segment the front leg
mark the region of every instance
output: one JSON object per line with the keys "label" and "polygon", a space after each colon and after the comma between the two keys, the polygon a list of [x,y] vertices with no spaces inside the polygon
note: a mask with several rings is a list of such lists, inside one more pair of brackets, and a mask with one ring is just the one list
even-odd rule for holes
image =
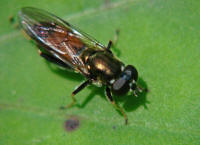
{"label": "front leg", "polygon": [[60,109],[67,109],[72,107],[76,102],[76,100],[74,96],[82,90],[87,86],[90,84],[91,84],[92,81],[89,79],[87,80],[81,84],[80,84],[78,88],[73,91],[71,95],[72,101],[71,103],[65,106],[60,107]]}
{"label": "front leg", "polygon": [[112,95],[111,94],[110,88],[106,87],[106,95],[108,99],[113,105],[115,108],[115,109],[119,110],[122,115],[124,116],[126,126],[128,124],[128,120],[127,116],[124,111],[123,108],[116,104],[114,100],[113,99]]}

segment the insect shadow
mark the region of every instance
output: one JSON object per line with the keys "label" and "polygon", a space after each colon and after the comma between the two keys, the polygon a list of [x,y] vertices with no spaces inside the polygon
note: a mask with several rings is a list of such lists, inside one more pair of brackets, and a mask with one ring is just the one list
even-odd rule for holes
{"label": "insect shadow", "polygon": [[51,63],[45,60],[45,61],[47,65],[50,69],[50,70],[56,74],[57,74],[63,78],[75,81],[77,81],[82,82],[80,81],[84,80],[84,77],[78,73],[74,73],[74,71],[69,69],[70,70],[66,69],[68,70],[61,68],[60,68],[54,64]]}
{"label": "insect shadow", "polygon": [[[148,88],[146,82],[141,78],[139,78],[138,83],[142,88],[145,88],[143,92],[139,93],[137,97],[132,94],[124,96],[114,96],[114,98],[117,103],[121,103],[123,104],[123,108],[128,112],[134,111],[135,110],[141,106],[142,106],[146,109],[148,109],[147,104],[151,103],[147,100],[147,98]],[[102,89],[96,86],[92,85],[88,87],[91,91],[91,92],[87,97],[82,104],[78,105],[78,107],[83,108],[87,105],[87,103],[91,101],[93,97],[97,96],[101,96],[103,99],[107,100],[105,94],[105,87],[101,87],[104,89]],[[120,112],[117,113],[121,114]]]}
{"label": "insect shadow", "polygon": [[144,108],[144,109],[148,109],[148,108],[147,104],[151,104],[150,103],[147,99],[147,95],[149,91],[147,90],[149,90],[146,82],[140,77],[139,78],[137,82],[137,84],[143,88],[143,91],[136,96],[132,94],[128,94],[130,95],[116,97],[116,101],[120,102],[124,102],[123,104],[123,108],[128,112],[133,111],[140,107],[141,106],[145,107]]}
{"label": "insect shadow", "polygon": [[[144,90],[142,93],[139,93],[137,97],[132,94],[124,96],[116,96],[114,97],[117,103],[121,103],[123,104],[123,108],[128,112],[134,111],[135,110],[141,106],[142,106],[146,109],[148,109],[147,104],[151,103],[147,100],[147,95],[148,91],[144,91],[149,89],[145,81],[140,77],[139,77],[138,81],[138,85],[145,89]],[[73,80],[79,82],[83,81],[84,79],[84,77],[79,74],[69,70],[59,68],[53,64],[47,61],[45,61],[50,70],[60,76],[66,79]],[[95,96],[99,96],[103,98],[103,99],[107,101],[105,94],[105,87],[103,86],[100,88],[94,85],[91,85],[87,87],[91,90],[91,92],[81,104],[77,104],[76,106],[80,108],[84,108]],[[120,112],[119,113],[120,115]]]}

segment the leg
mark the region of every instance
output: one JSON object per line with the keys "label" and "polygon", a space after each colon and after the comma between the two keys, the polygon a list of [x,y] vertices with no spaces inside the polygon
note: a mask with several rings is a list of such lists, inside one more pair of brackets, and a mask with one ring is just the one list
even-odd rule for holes
{"label": "leg", "polygon": [[133,92],[133,93],[135,97],[138,97],[138,95],[135,89]]}
{"label": "leg", "polygon": [[144,89],[138,86],[136,86],[136,87],[133,91],[134,96],[137,97],[138,97],[138,95],[144,91]]}
{"label": "leg", "polygon": [[116,33],[114,37],[114,41],[112,41],[110,40],[106,48],[107,51],[111,53],[113,52],[109,49],[113,46],[111,45],[115,45],[117,42],[118,41],[119,29],[118,30],[117,28]]}
{"label": "leg", "polygon": [[136,92],[137,95],[137,92],[141,93],[146,92],[147,94],[148,90],[147,88],[140,87],[142,86],[137,85],[136,89],[133,91]]}
{"label": "leg", "polygon": [[137,85],[137,90],[141,93],[142,93],[144,89],[142,87],[138,86]]}
{"label": "leg", "polygon": [[120,32],[118,28],[115,33],[116,33],[114,37],[114,41],[112,41],[110,40],[108,44],[106,49],[109,50],[110,50],[111,46],[116,44],[118,40],[119,32]]}
{"label": "leg", "polygon": [[115,46],[118,40],[118,38],[120,31],[118,28],[115,33],[116,33],[114,37],[114,39],[113,44],[114,42]]}
{"label": "leg", "polygon": [[62,61],[55,57],[49,54],[43,52],[39,50],[38,51],[40,56],[42,57],[48,61],[60,66],[66,68],[70,69],[71,67]]}
{"label": "leg", "polygon": [[142,87],[135,83],[133,83],[131,88],[133,91],[134,96],[138,97],[139,94],[137,93],[148,92],[147,87],[146,89]]}
{"label": "leg", "polygon": [[112,45],[112,41],[110,40],[108,44],[106,49],[109,50],[110,50],[110,49]]}
{"label": "leg", "polygon": [[62,106],[61,109],[66,109],[72,107],[76,102],[76,100],[74,96],[79,92],[82,90],[91,83],[91,80],[86,80],[88,81],[83,82],[78,88],[73,91],[71,95],[72,101],[71,103],[66,106]]}
{"label": "leg", "polygon": [[110,49],[112,45],[112,41],[110,40],[106,48],[106,51],[112,54],[112,51]]}
{"label": "leg", "polygon": [[128,124],[128,120],[127,116],[124,111],[120,106],[116,104],[112,97],[110,89],[107,87],[106,88],[106,95],[109,100],[110,102],[111,100],[111,102],[115,108],[115,109],[119,110],[124,117],[125,121],[126,126]]}

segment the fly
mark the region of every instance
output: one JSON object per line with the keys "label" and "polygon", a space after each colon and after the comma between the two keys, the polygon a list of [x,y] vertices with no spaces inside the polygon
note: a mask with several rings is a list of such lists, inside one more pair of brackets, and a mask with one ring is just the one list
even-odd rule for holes
{"label": "fly", "polygon": [[137,84],[138,77],[138,73],[135,67],[131,65],[126,65],[114,56],[110,48],[112,44],[111,40],[106,47],[85,33],[58,17],[50,13],[40,9],[29,7],[25,7],[19,12],[19,16],[20,24],[23,29],[31,38],[35,40],[39,47],[40,56],[49,61],[65,68],[73,70],[76,72],[78,72],[84,76],[86,80],[75,89],[71,94],[72,102],[68,105],[61,108],[68,108],[72,106],[76,103],[75,95],[82,90],[87,86],[93,83],[97,83],[106,86],[105,92],[108,99],[113,105],[113,106],[121,112],[125,120],[125,125],[129,122],[126,114],[122,108],[118,105],[115,102],[112,95],[124,95],[130,91],[132,91],[137,96],[136,92],[141,91]]}

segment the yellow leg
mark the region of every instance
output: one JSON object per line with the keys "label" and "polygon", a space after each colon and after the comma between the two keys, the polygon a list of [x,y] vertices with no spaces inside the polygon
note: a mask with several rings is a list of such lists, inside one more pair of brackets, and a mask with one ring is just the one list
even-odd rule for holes
{"label": "yellow leg", "polygon": [[113,99],[109,88],[107,86],[106,91],[106,95],[109,101],[111,101],[111,102],[115,108],[116,110],[120,111],[120,112],[123,116],[125,120],[125,125],[129,124],[128,123],[128,119],[126,114],[121,106],[117,105]]}
{"label": "yellow leg", "polygon": [[61,109],[68,109],[74,106],[76,103],[77,102],[74,96],[76,94],[72,94],[71,96],[72,100],[73,101],[69,104],[65,106],[62,106]]}
{"label": "yellow leg", "polygon": [[91,83],[91,80],[86,80],[88,81],[83,82],[78,88],[74,90],[71,96],[72,100],[73,101],[69,104],[65,106],[62,106],[61,109],[67,109],[72,107],[76,104],[76,100],[74,96],[88,85]]}
{"label": "yellow leg", "polygon": [[123,116],[125,120],[125,125],[129,124],[128,123],[128,119],[126,114],[123,109],[123,108],[118,105],[113,101],[110,103],[112,103],[116,110],[120,111],[120,112]]}

